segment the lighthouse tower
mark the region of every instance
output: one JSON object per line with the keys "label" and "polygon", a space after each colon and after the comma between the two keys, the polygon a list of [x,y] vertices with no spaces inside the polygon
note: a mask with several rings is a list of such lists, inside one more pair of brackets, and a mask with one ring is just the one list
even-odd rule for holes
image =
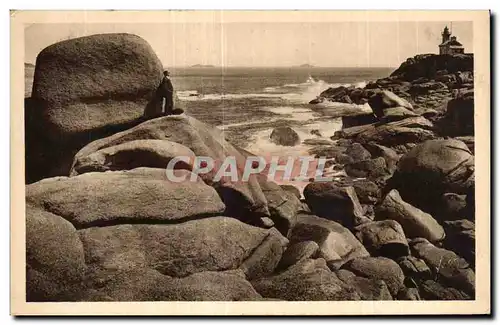
{"label": "lighthouse tower", "polygon": [[442,33],[442,43],[444,43],[450,40],[450,38],[451,34],[447,26],[446,25]]}

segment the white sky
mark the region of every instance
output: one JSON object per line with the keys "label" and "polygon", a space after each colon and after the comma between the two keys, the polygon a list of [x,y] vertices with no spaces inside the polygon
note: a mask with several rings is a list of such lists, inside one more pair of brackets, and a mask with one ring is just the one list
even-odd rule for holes
{"label": "white sky", "polygon": [[[165,67],[184,66],[203,64],[234,66],[292,66],[308,63],[316,66],[331,67],[396,67],[407,58],[422,53],[437,53],[442,29],[451,22],[392,22],[385,22],[273,23],[185,23],[146,24],[148,23],[124,24],[33,24],[25,27],[25,62],[34,63],[37,55],[43,48],[58,41],[70,38],[100,33],[126,32],[139,35],[148,41],[159,56]],[[472,52],[472,22],[453,22],[452,32],[464,46],[466,52]]]}

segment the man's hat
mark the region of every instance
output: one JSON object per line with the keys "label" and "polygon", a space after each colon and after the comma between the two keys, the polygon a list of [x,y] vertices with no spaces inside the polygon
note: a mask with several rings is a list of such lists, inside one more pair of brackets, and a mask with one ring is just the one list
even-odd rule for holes
{"label": "man's hat", "polygon": [[163,73],[163,74],[168,76],[170,74],[168,70],[165,70]]}

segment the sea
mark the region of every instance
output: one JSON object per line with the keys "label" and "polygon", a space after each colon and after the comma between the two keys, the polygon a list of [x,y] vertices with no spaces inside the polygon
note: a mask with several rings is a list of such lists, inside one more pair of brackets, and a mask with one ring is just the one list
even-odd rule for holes
{"label": "sea", "polygon": [[[362,88],[367,82],[388,76],[394,68],[331,68],[309,67],[270,68],[204,67],[185,68],[169,68],[176,95],[175,106],[184,109],[187,114],[207,123],[215,126],[224,131],[226,139],[232,143],[257,155],[266,155],[297,156],[306,155],[312,146],[303,143],[293,147],[281,146],[270,142],[270,135],[274,128],[280,126],[290,126],[296,131],[302,141],[309,139],[328,139],[336,131],[341,129],[341,117],[323,114],[321,105],[308,103],[329,87],[354,85]],[[34,67],[26,65],[26,87],[25,96],[30,96]],[[335,105],[341,106],[346,104],[330,103],[329,111],[335,110]]]}

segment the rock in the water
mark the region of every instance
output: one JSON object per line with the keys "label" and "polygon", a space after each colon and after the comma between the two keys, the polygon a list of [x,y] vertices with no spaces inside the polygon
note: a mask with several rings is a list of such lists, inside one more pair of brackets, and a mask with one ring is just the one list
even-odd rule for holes
{"label": "rock in the water", "polygon": [[[127,34],[100,34],[62,41],[43,49],[37,57],[31,102],[26,109],[27,140],[30,150],[27,172],[30,180],[35,181],[42,178],[59,175],[67,175],[71,165],[70,161],[75,152],[86,144],[94,140],[126,128],[142,119],[145,112],[158,110],[156,91],[161,82],[162,64],[152,48],[145,40],[135,35]],[[37,142],[42,142],[42,147],[35,152]]]}
{"label": "rock in the water", "polygon": [[276,144],[286,146],[294,146],[299,144],[300,142],[300,138],[296,132],[290,127],[278,127],[273,130],[270,136],[270,140]]}
{"label": "rock in the water", "polygon": [[284,270],[293,265],[303,260],[309,259],[315,257],[315,256],[319,249],[319,245],[313,241],[304,241],[302,242],[298,242],[293,244],[289,246],[283,254],[281,259],[277,268],[279,270]]}
{"label": "rock in the water", "polygon": [[87,301],[241,301],[262,300],[260,296],[246,279],[241,271],[235,270],[216,272],[211,271],[196,273],[183,278],[172,278],[152,269],[138,269],[112,270],[100,270],[94,273],[88,281],[89,287],[82,300]]}
{"label": "rock in the water", "polygon": [[327,266],[324,259],[308,259],[294,265],[283,272],[273,276],[252,281],[252,284],[258,293],[267,298],[273,298],[292,301],[331,301],[358,300],[361,298],[354,289],[346,284],[338,278],[336,274],[330,271]]}
{"label": "rock in the water", "polygon": [[376,207],[375,211],[377,220],[386,220],[388,219],[397,221],[402,227],[407,237],[412,238],[423,237],[435,243],[444,239],[445,233],[441,225],[430,215],[402,200],[402,199],[397,190],[391,190],[386,196],[384,200]]}
{"label": "rock in the water", "polygon": [[363,258],[357,258],[347,263],[342,267],[360,276],[372,279],[383,280],[387,285],[392,296],[396,296],[399,290],[403,288],[404,276],[403,272],[397,263],[390,259],[383,257],[367,257]]}
{"label": "rock in the water", "polygon": [[81,174],[89,172],[102,172],[110,170],[126,170],[141,167],[161,168],[166,169],[168,164],[172,159],[180,156],[190,158],[189,162],[180,161],[176,163],[175,168],[180,169],[192,170],[192,164],[195,158],[195,154],[189,148],[177,143],[164,140],[135,140],[118,145],[104,148],[75,161],[72,172],[73,175]]}
{"label": "rock in the water", "polygon": [[461,258],[452,251],[437,247],[426,240],[421,238],[411,242],[411,249],[414,255],[424,260],[431,269],[437,279],[436,281],[444,285],[456,288],[472,296],[475,294],[475,275],[473,270],[469,268],[469,264],[462,258]]}
{"label": "rock in the water", "polygon": [[332,269],[336,269],[346,262],[355,258],[369,256],[369,254],[358,240],[349,230],[338,223],[311,215],[299,214],[298,221],[291,234],[290,241],[292,243],[307,241],[315,241],[319,246],[319,257],[324,258]]}
{"label": "rock in the water", "polygon": [[331,145],[334,143],[329,139],[305,139],[303,142],[304,145],[318,146],[327,145]]}
{"label": "rock in the water", "polygon": [[408,243],[406,239],[404,231],[400,224],[393,220],[386,220],[382,221],[371,222],[360,225],[355,228],[354,233],[356,236],[363,244],[372,256],[383,256],[395,259],[399,257],[408,255],[409,253]]}
{"label": "rock in the water", "polygon": [[394,176],[394,183],[404,200],[432,214],[439,205],[441,198],[444,193],[449,193],[466,194],[469,188],[474,185],[474,157],[464,143],[460,141],[449,139],[443,140],[429,140],[415,147],[401,158],[398,164],[398,168]]}
{"label": "rock in the water", "polygon": [[347,270],[341,269],[336,272],[338,278],[350,286],[354,288],[359,295],[362,300],[392,300],[392,297],[387,286],[385,282],[381,280],[373,279],[357,276],[352,272]]}
{"label": "rock in the water", "polygon": [[443,225],[446,233],[446,238],[444,244],[445,248],[453,251],[465,259],[473,268],[475,265],[475,224],[468,220],[456,220],[454,221],[445,221]]}
{"label": "rock in the water", "polygon": [[356,224],[358,219],[362,217],[363,211],[355,191],[353,187],[342,187],[333,182],[314,182],[308,184],[304,190],[304,196],[308,205],[313,213],[321,217],[338,222],[347,227],[350,228]]}
{"label": "rock in the water", "polygon": [[[221,217],[212,217],[172,225],[158,224],[126,224],[104,227],[95,227],[84,229],[78,231],[81,239],[84,244],[86,263],[93,267],[112,270],[148,267],[168,276],[183,277],[199,272],[208,271],[219,271],[235,269],[244,264],[246,270],[263,270],[271,268],[279,262],[282,252],[275,249],[274,243],[279,242],[284,249],[288,241],[274,229],[267,230],[245,224],[233,218]],[[265,248],[269,251],[264,252],[261,248]]]}
{"label": "rock in the water", "polygon": [[[226,208],[215,190],[197,178],[195,182],[174,182],[169,180],[162,169],[150,168],[138,168],[130,171],[120,171],[100,173],[88,173],[73,177],[62,177],[46,179],[26,186],[26,200],[32,204],[65,218],[78,228],[84,228],[124,223],[178,222],[198,217],[222,214]],[[191,172],[183,170],[177,170],[177,176],[191,176]]]}
{"label": "rock in the water", "polygon": [[33,206],[28,203],[26,208],[26,301],[74,301],[80,290],[80,285],[86,270],[83,246],[75,228],[71,223],[56,215]]}
{"label": "rock in the water", "polygon": [[[247,182],[233,181],[228,177],[223,177],[217,182],[213,181],[219,168],[227,157],[234,157],[237,170],[238,180],[242,179],[244,165],[246,161],[246,157],[239,148],[235,147],[225,140],[224,135],[221,131],[186,115],[171,115],[142,123],[132,128],[105,138],[94,141],[80,150],[75,157],[73,166],[77,166],[86,157],[100,150],[137,140],[165,140],[177,143],[188,148],[198,157],[209,157],[214,160],[215,169],[206,173],[200,173],[200,177],[208,184],[215,188],[226,205],[229,214],[248,219],[251,223],[263,217],[270,217],[266,199],[255,175],[250,175]],[[71,175],[78,174],[74,167]]]}

